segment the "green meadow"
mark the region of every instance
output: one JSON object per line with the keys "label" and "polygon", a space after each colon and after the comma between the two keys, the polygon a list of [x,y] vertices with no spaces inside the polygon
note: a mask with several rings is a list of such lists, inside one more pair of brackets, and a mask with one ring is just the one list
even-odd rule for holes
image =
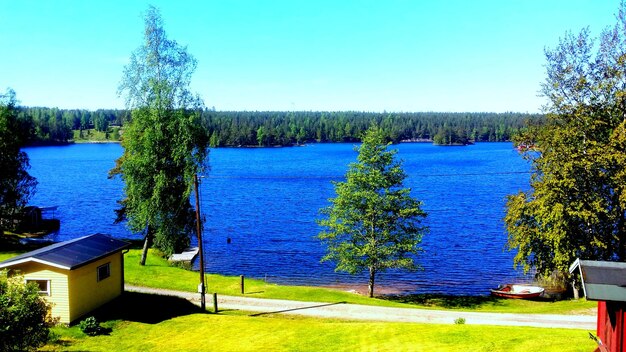
{"label": "green meadow", "polygon": [[[252,316],[252,312],[228,310],[215,314],[204,312],[190,302],[180,298],[128,292],[121,297],[93,313],[106,329],[105,335],[90,337],[81,332],[78,326],[53,328],[53,339],[42,350],[63,351],[83,350],[96,351],[124,350],[133,351],[190,351],[194,350],[225,351],[283,350],[292,351],[522,351],[532,350],[553,351],[590,351],[595,347],[586,330],[464,325],[465,324],[446,325],[358,321],[273,315]],[[246,279],[244,297],[287,299],[322,302],[341,302],[382,306],[448,309],[466,311],[573,314],[589,311],[596,303],[583,300],[541,301],[501,300],[486,296],[466,297],[423,295],[369,298],[353,293],[318,287],[284,286],[267,283],[262,280]],[[157,251],[150,251],[146,267],[139,266],[140,250],[132,249],[125,256],[125,280],[127,284],[195,292],[199,278],[198,273],[170,265]],[[206,276],[208,291],[226,295],[241,295],[238,277],[230,277],[210,274]],[[20,252],[2,252],[0,260],[10,258]]]}

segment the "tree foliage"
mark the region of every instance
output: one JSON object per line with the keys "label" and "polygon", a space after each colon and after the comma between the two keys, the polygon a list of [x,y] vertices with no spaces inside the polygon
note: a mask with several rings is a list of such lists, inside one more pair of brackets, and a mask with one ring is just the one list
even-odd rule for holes
{"label": "tree foliage", "polygon": [[34,177],[30,176],[27,171],[30,166],[27,154],[20,149],[25,143],[30,129],[29,121],[18,118],[15,94],[10,88],[4,95],[0,95],[0,235],[4,229],[12,229],[14,218],[25,205],[34,193],[37,182]]}
{"label": "tree foliage", "polygon": [[144,44],[132,53],[129,64],[125,68],[119,90],[120,94],[124,94],[131,113],[131,121],[126,127],[122,141],[124,152],[110,175],[120,175],[125,183],[124,190],[127,197],[121,201],[122,208],[117,213],[127,219],[129,228],[134,232],[146,231],[145,251],[153,238],[156,247],[168,254],[181,250],[189,244],[189,236],[193,231],[195,221],[189,199],[194,175],[203,170],[208,153],[208,141],[200,122],[202,103],[200,98],[190,93],[189,86],[191,76],[196,67],[196,61],[185,48],[166,37],[159,11],[150,6],[145,16],[145,29]]}
{"label": "tree foliage", "polygon": [[437,132],[433,138],[433,143],[437,145],[449,145],[447,146],[456,145],[467,145],[473,142],[468,136],[466,132],[460,128],[452,128],[446,125]]}
{"label": "tree foliage", "polygon": [[322,260],[336,262],[336,270],[343,271],[354,274],[369,270],[368,295],[373,297],[376,274],[380,273],[392,268],[417,269],[413,256],[421,252],[419,246],[423,234],[427,229],[421,225],[421,220],[427,215],[422,211],[420,202],[411,197],[409,188],[403,188],[403,181],[407,177],[401,166],[401,162],[395,159],[396,150],[387,150],[388,144],[379,128],[373,127],[365,133],[362,144],[358,149],[357,162],[350,165],[346,175],[346,181],[334,183],[337,197],[330,199],[331,205],[321,211],[327,216],[318,223],[325,228],[318,236],[327,246],[327,253]]}
{"label": "tree foliage", "polygon": [[34,349],[47,342],[49,335],[49,329],[56,321],[49,316],[51,305],[44,300],[38,293],[38,287],[34,284],[25,284],[24,277],[19,275],[7,277],[7,271],[0,271],[0,351],[22,351]]}
{"label": "tree foliage", "polygon": [[526,271],[536,267],[539,274],[548,275],[555,271],[566,273],[569,265],[578,257],[585,259],[622,261],[626,260],[626,16],[626,6],[621,3],[615,27],[605,29],[597,39],[592,39],[587,28],[577,34],[567,33],[555,49],[545,49],[547,76],[541,91],[548,100],[546,126],[528,129],[535,132],[532,138],[539,152],[528,152],[527,157],[532,163],[531,191],[509,196],[505,221],[509,235],[509,247],[518,250],[514,263],[523,265]]}

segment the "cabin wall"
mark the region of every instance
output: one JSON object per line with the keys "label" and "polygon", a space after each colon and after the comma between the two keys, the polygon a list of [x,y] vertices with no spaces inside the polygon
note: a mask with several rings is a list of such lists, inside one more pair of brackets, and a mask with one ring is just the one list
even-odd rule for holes
{"label": "cabin wall", "polygon": [[[122,252],[118,252],[109,256],[71,271],[69,278],[69,286],[70,320],[73,321],[84,316],[91,311],[119,296],[123,290],[123,256]],[[98,282],[98,267],[107,264],[108,262],[110,266],[110,276]]]}
{"label": "cabin wall", "polygon": [[610,352],[626,352],[626,331],[625,327],[626,319],[626,302],[612,302],[598,301],[597,335]]}
{"label": "cabin wall", "polygon": [[69,271],[34,262],[22,263],[11,268],[12,272],[16,272],[22,274],[26,280],[49,280],[50,284],[50,296],[43,296],[48,302],[52,304],[51,316],[59,318],[61,323],[70,323],[70,310],[68,296],[68,275]]}

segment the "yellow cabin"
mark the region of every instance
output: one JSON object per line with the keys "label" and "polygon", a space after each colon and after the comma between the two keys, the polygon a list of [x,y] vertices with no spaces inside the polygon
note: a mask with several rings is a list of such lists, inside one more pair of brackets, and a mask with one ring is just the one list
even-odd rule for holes
{"label": "yellow cabin", "polygon": [[93,310],[119,296],[124,290],[124,270],[123,251],[131,244],[127,242],[112,238],[102,234],[94,234],[72,240],[55,244],[11,258],[0,263],[0,269],[5,269],[22,274],[27,282],[34,282],[40,287],[40,293],[46,297],[49,302],[53,303],[52,310],[52,317],[60,317],[60,322],[68,324],[84,316]]}

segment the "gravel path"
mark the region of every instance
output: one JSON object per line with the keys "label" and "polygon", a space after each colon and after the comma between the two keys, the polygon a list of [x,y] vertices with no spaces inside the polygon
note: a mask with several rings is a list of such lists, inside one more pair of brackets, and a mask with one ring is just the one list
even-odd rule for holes
{"label": "gravel path", "polygon": [[[218,295],[218,309],[232,309],[255,312],[252,316],[260,316],[268,314],[291,314],[316,317],[358,320],[445,324],[453,324],[456,319],[465,318],[465,324],[512,326],[524,326],[548,328],[560,328],[583,329],[591,331],[596,331],[596,317],[589,315],[524,314],[471,312],[432,310],[408,308],[396,308],[349,304],[341,302],[335,303],[308,302]],[[199,305],[200,297],[198,293],[125,285],[125,291],[174,296],[189,300]],[[206,294],[206,305],[209,309],[213,307],[212,294]]]}

